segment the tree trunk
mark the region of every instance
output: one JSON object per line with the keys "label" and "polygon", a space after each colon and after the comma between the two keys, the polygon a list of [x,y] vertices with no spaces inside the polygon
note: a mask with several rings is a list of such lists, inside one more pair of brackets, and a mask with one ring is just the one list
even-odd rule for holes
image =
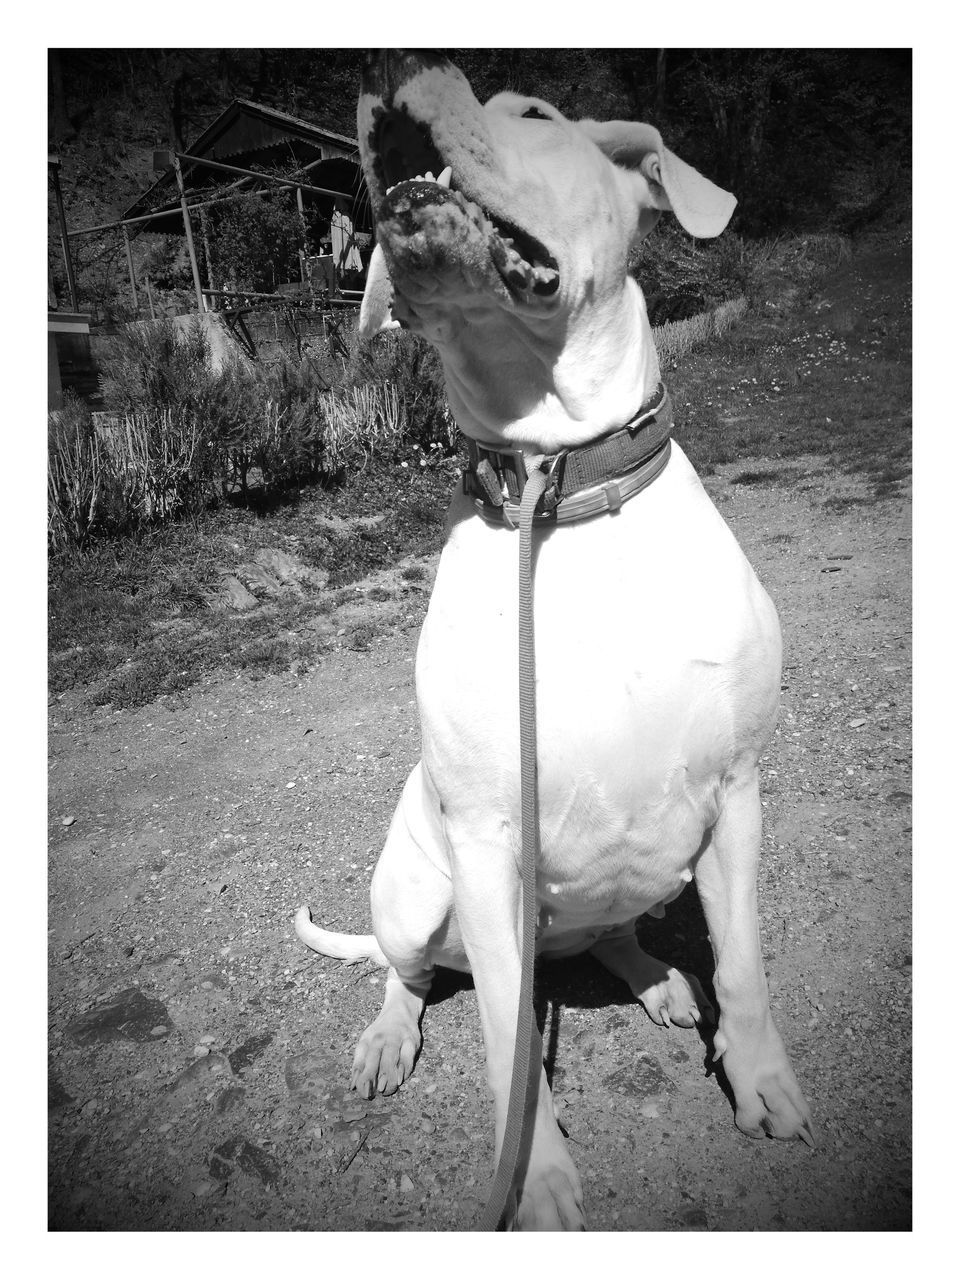
{"label": "tree trunk", "polygon": [[50,124],[51,128],[51,141],[57,142],[75,136],[76,131],[71,122],[66,109],[66,98],[63,80],[61,59],[59,50],[51,49],[48,52],[48,71],[51,102]]}
{"label": "tree trunk", "polygon": [[666,61],[667,49],[658,48],[656,58],[656,73],[655,106],[656,119],[659,123],[664,117],[666,109]]}
{"label": "tree trunk", "polygon": [[229,49],[219,49],[217,55],[217,71],[218,89],[222,98],[227,99],[233,97],[232,86],[233,78],[232,57]]}

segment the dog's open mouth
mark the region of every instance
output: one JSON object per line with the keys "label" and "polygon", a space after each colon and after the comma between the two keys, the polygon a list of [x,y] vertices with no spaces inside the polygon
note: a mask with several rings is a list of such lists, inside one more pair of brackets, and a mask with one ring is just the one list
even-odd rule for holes
{"label": "dog's open mouth", "polygon": [[560,282],[557,260],[535,236],[483,207],[454,185],[452,166],[446,164],[434,145],[428,130],[401,112],[385,111],[377,130],[378,175],[383,183],[384,199],[380,209],[380,220],[401,212],[410,215],[428,206],[453,203],[472,227],[485,239],[491,262],[502,280],[515,298],[522,300],[533,295],[547,299],[557,292]]}

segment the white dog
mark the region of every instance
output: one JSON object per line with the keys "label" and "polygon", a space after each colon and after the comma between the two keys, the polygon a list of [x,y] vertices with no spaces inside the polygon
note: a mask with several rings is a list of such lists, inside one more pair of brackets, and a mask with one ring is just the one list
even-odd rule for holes
{"label": "white dog", "polygon": [[[473,477],[451,503],[448,534],[416,660],[423,757],[406,783],[372,882],[373,937],[355,938],[318,929],[304,906],[296,917],[299,936],[321,953],[389,965],[383,1010],[359,1040],[351,1081],[363,1096],[394,1092],[411,1072],[421,1043],[419,1024],[436,964],[473,973],[501,1148],[513,1060],[520,975],[520,796],[517,710],[517,475],[562,460],[567,478],[549,496],[554,505],[535,531],[535,597],[541,858],[537,871],[538,952],[566,955],[587,949],[624,980],[655,1021],[690,1027],[710,1010],[695,980],[659,963],[638,947],[634,923],[696,879],[714,950],[720,1015],[714,1042],[735,1096],[737,1125],[748,1135],[813,1140],[808,1110],[771,1017],[758,935],[756,873],[761,841],[757,759],[775,727],[782,646],[776,611],[680,449],[667,443],[658,364],[641,291],[626,271],[631,245],[669,209],[694,236],[719,235],[736,202],[665,148],[655,128],[633,123],[570,122],[545,102],[504,92],[481,107],[461,73],[441,57],[403,52],[381,55],[367,70],[357,116],[365,174],[377,217],[378,248],[361,319],[366,332],[397,321],[438,346],[453,413],[473,446]],[[531,1151],[507,1216],[520,1229],[581,1229],[582,1193],[542,1073]],[[626,448],[618,473],[594,475],[611,461],[597,439]],[[642,490],[630,497],[631,478],[647,468]]]}

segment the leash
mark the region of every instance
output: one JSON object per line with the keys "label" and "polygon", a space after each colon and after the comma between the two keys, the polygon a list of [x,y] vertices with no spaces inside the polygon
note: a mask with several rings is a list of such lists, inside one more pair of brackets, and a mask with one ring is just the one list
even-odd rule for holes
{"label": "leash", "polygon": [[529,1149],[541,1066],[541,1040],[534,1016],[533,992],[537,917],[536,874],[540,845],[537,773],[536,703],[532,563],[532,531],[535,509],[548,484],[548,474],[538,468],[527,477],[522,495],[519,520],[520,547],[519,570],[519,684],[522,834],[522,886],[521,979],[514,1060],[504,1138],[494,1179],[478,1229],[495,1232],[503,1217],[521,1159]]}
{"label": "leash", "polygon": [[532,535],[534,524],[588,518],[603,511],[617,513],[623,502],[641,491],[662,472],[670,456],[671,406],[668,394],[661,383],[625,428],[582,447],[560,451],[528,475],[522,451],[470,443],[470,467],[464,478],[464,492],[475,498],[475,507],[485,520],[519,528],[519,682],[522,852],[521,975],[514,1059],[504,1136],[496,1171],[478,1229],[495,1232],[501,1223],[520,1168],[530,1149],[542,1063],[542,1045],[534,1014],[533,996],[537,920],[536,869],[540,859],[533,598]]}

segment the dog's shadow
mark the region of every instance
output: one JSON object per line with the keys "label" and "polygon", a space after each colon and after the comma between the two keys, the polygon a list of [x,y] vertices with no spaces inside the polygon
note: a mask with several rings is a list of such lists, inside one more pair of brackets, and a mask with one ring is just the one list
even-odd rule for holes
{"label": "dog's shadow", "polygon": [[[638,1003],[626,985],[588,954],[537,964],[534,1002],[538,1026],[543,1037],[544,1064],[548,1080],[553,1085],[565,1008],[595,1009],[615,1007],[636,1008]],[[696,977],[716,1012],[717,1002],[712,978],[714,963],[706,925],[698,895],[692,887],[668,906],[662,919],[643,916],[638,924],[639,945],[667,967],[674,967]],[[438,968],[427,1004],[436,1005],[473,986],[472,976]],[[703,1046],[705,1074],[714,1076],[732,1105],[733,1095],[720,1064],[713,1063],[714,1029],[703,1019],[697,1028]]]}

